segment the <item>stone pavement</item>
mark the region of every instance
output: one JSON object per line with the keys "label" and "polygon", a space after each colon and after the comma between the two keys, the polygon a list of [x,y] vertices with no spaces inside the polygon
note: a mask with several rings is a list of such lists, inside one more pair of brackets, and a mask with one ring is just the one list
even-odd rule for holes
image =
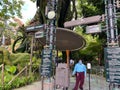
{"label": "stone pavement", "polygon": [[[90,90],[109,90],[109,86],[105,79],[105,78],[99,76],[93,75],[91,75],[90,82]],[[39,81],[37,82],[36,82],[30,85],[27,85],[27,86],[16,89],[13,90],[41,90],[41,82]],[[68,89],[68,90],[72,90],[74,86],[75,82],[75,77],[70,77],[70,85]],[[89,90],[89,81],[88,74],[85,80],[84,86],[84,90]],[[48,83],[46,83],[45,87],[44,85],[44,90],[52,90],[51,87],[53,86]],[[64,90],[61,88],[57,89],[55,90]]]}

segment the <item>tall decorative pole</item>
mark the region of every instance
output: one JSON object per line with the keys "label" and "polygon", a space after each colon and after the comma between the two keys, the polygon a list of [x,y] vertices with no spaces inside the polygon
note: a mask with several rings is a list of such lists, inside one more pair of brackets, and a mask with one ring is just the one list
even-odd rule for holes
{"label": "tall decorative pole", "polygon": [[47,28],[46,43],[49,47],[49,49],[53,50],[54,49],[55,49],[56,35],[56,0],[48,0],[47,7],[46,6],[47,18],[48,18],[47,23],[48,27]]}
{"label": "tall decorative pole", "polygon": [[118,42],[118,36],[117,23],[117,19],[116,6],[119,7],[120,5],[119,0],[105,0],[105,12],[106,20],[107,40],[107,48],[104,49],[105,53],[104,56],[105,54],[105,60],[106,76],[107,81],[110,83],[109,88],[109,90],[118,90],[116,86],[119,85],[120,81],[120,77],[119,79],[120,73],[120,69],[119,71],[120,63],[120,48]]}
{"label": "tall decorative pole", "polygon": [[[47,77],[49,81],[49,83],[53,83],[54,82],[52,82],[50,77],[51,77],[53,73],[52,74],[53,68],[53,67],[52,63],[54,59],[54,55],[55,56],[53,52],[54,52],[56,48],[55,49],[56,35],[56,0],[47,0],[47,3],[45,15],[47,16],[47,20],[46,31],[46,44],[42,53],[42,60],[41,64],[42,62],[41,69],[41,75],[43,76],[42,83],[42,90],[44,90],[43,83],[44,85],[44,77]],[[49,89],[50,90],[51,90],[50,88],[52,87],[52,89],[55,87],[50,86]],[[49,84],[51,85],[53,84]]]}
{"label": "tall decorative pole", "polygon": [[105,0],[105,10],[106,20],[107,34],[107,42],[108,46],[112,46],[110,45],[115,46],[117,45],[118,47],[118,33],[117,28],[116,15],[116,11],[115,0]]}
{"label": "tall decorative pole", "polygon": [[[55,52],[54,54],[56,47],[55,45],[56,41],[56,16],[57,2],[56,0],[48,0],[46,8],[46,10],[47,14],[46,12],[47,20],[47,28],[46,33],[47,31],[46,36],[46,44],[51,52],[52,56],[51,54],[51,61],[52,63],[55,58],[55,54],[54,56]],[[53,70],[53,65],[52,68]]]}

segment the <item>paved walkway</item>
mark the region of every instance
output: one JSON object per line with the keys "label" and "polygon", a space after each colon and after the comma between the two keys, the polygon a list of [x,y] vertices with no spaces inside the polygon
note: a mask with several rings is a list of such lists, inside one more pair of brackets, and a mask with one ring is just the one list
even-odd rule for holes
{"label": "paved walkway", "polygon": [[[91,75],[90,82],[90,87],[91,85],[90,90],[109,90],[108,86],[109,86],[105,79],[105,78],[99,76]],[[27,85],[27,86],[16,89],[13,90],[41,90],[41,81],[37,81],[39,82],[36,82],[30,85]],[[72,90],[74,86],[75,82],[75,77],[71,77],[70,80],[70,85],[68,89],[68,90]],[[84,89],[85,90],[89,90],[89,81],[88,74],[85,80]],[[53,85],[49,85],[46,83],[45,87],[44,85],[44,90],[52,90],[51,87]],[[55,90],[64,90],[61,88],[57,89]]]}

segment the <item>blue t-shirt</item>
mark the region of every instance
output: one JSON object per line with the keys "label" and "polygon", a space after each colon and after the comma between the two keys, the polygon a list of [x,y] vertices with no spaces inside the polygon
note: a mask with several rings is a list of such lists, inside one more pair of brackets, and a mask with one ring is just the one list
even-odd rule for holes
{"label": "blue t-shirt", "polygon": [[75,75],[77,71],[78,72],[85,72],[85,76],[86,74],[86,66],[82,63],[77,63],[74,68],[72,75]]}

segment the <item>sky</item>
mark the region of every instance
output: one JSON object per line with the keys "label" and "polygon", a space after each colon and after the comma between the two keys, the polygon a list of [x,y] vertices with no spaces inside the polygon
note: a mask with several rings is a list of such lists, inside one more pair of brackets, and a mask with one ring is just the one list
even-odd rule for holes
{"label": "sky", "polygon": [[22,8],[22,20],[24,23],[28,20],[34,17],[37,7],[36,9],[36,3],[34,3],[29,0],[23,0],[25,3],[23,7]]}

